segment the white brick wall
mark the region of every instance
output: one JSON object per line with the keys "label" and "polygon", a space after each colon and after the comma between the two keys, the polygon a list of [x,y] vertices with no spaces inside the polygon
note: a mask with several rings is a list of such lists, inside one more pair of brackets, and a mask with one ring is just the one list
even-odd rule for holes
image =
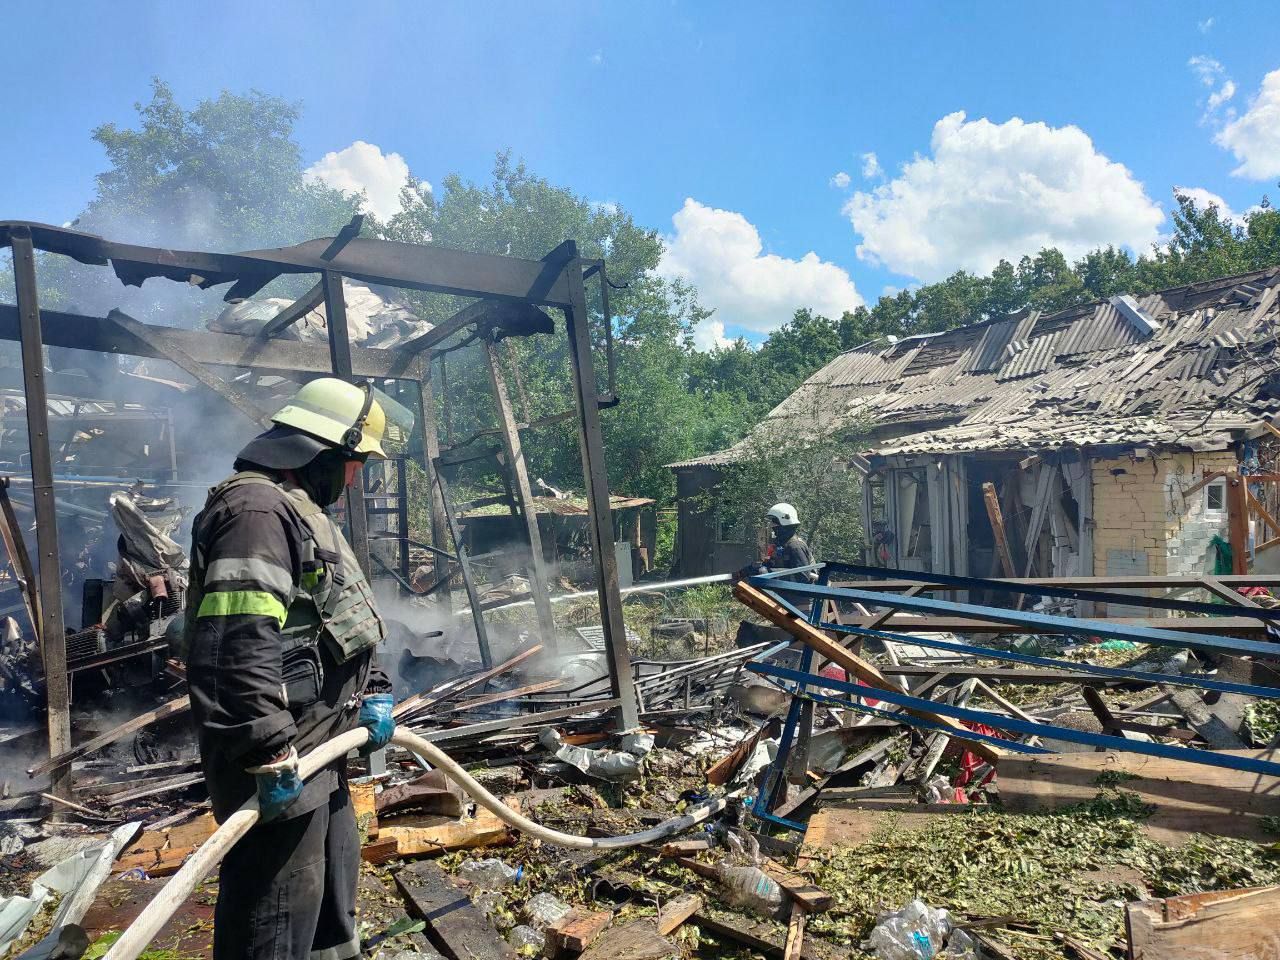
{"label": "white brick wall", "polygon": [[1226,510],[1207,512],[1204,488],[1187,496],[1184,491],[1199,481],[1205,471],[1235,466],[1234,454],[1222,453],[1207,456],[1201,455],[1193,458],[1188,454],[1179,455],[1165,472],[1164,481],[1166,504],[1168,575],[1191,575],[1212,571],[1214,560],[1211,541],[1216,534],[1228,538]]}

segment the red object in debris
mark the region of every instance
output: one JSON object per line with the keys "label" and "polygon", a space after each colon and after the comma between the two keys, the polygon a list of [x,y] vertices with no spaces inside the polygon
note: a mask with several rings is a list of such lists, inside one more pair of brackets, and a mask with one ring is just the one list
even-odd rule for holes
{"label": "red object in debris", "polygon": [[[960,764],[960,771],[955,778],[954,786],[958,788],[972,785],[976,787],[984,786],[995,776],[996,770],[984,759],[967,749],[962,749]],[[985,724],[960,720],[961,724],[975,733],[1001,738],[1000,732]]]}
{"label": "red object in debris", "polygon": [[[819,671],[821,676],[827,679],[849,682],[850,679],[845,669],[833,663],[828,663]],[[877,707],[882,701],[875,698],[860,696],[856,697],[864,706]],[[865,683],[854,678],[853,683],[860,687],[869,687]]]}

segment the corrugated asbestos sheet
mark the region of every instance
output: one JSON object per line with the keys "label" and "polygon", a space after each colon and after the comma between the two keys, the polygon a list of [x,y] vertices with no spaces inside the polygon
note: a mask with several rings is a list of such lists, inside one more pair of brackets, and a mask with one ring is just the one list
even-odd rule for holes
{"label": "corrugated asbestos sheet", "polygon": [[[1231,432],[1254,428],[1280,411],[1271,378],[1257,374],[1280,364],[1280,267],[1242,276],[1219,279],[1135,298],[1141,312],[1159,326],[1154,332],[1140,330],[1107,301],[1047,314],[1027,314],[940,333],[869,345],[838,356],[771,412],[757,430],[822,435],[843,428],[892,428],[895,438],[875,445],[874,453],[898,453],[1038,449],[1106,444],[1166,445],[1198,450],[1220,449],[1231,442]],[[726,463],[741,457],[745,444],[672,466]],[[902,436],[902,426],[916,423],[920,431]]]}

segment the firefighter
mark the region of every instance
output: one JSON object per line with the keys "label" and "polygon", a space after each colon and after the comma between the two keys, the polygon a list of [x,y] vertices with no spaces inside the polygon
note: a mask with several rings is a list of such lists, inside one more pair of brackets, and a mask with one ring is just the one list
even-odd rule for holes
{"label": "firefighter", "polygon": [[[815,564],[815,559],[807,544],[798,533],[800,521],[795,507],[788,503],[776,503],[764,514],[770,528],[770,541],[764,560],[750,564],[736,575],[742,578],[776,570],[790,569]],[[806,571],[781,578],[788,581],[812,583],[819,579],[814,571]]]}
{"label": "firefighter", "polygon": [[337,501],[368,456],[381,457],[386,414],[369,389],[327,377],[308,382],[273,418],[274,426],[248,443],[236,457],[233,475],[210,491],[204,509],[194,520],[185,642],[192,707],[205,777],[215,817],[221,821],[256,793],[262,821],[233,848],[222,864],[214,922],[214,960],[273,959],[347,960],[361,953],[355,925],[355,894],[360,858],[357,828],[345,777],[345,757],[304,783],[298,777],[298,756],[361,724],[371,733],[364,755],[387,744],[394,730],[392,688],[373,660],[385,630],[365,578],[339,527],[324,510]]}

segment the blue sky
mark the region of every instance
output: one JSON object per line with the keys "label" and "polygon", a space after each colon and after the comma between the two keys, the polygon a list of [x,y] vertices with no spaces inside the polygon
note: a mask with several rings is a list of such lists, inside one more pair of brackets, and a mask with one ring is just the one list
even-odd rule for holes
{"label": "blue sky", "polygon": [[63,222],[81,210],[105,161],[88,132],[104,120],[130,123],[153,75],[166,79],[186,105],[220,91],[254,88],[305,103],[297,133],[309,164],[337,152],[317,170],[376,189],[403,168],[434,184],[450,171],[483,180],[497,150],[509,148],[537,173],[595,200],[617,202],[672,239],[664,270],[694,279],[723,327],[707,324],[703,340],[745,332],[757,338],[803,304],[830,311],[962,268],[981,269],[1051,241],[1074,253],[1105,242],[1142,248],[1166,232],[1174,185],[1210,192],[1240,213],[1280,180],[1280,5],[1273,3],[594,3],[221,3],[205,7],[119,1],[10,6],[4,17],[10,83],[0,111],[6,149],[0,152],[0,217]]}

